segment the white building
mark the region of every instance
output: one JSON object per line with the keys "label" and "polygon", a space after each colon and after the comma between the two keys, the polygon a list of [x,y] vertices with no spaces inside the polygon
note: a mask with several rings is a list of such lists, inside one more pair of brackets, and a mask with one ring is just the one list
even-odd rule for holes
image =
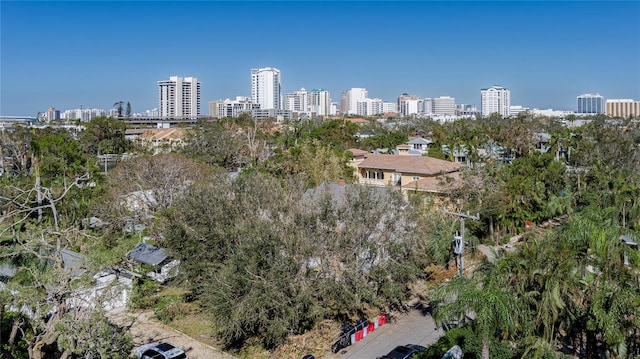
{"label": "white building", "polygon": [[377,98],[375,99],[366,98],[361,101],[357,101],[357,107],[356,114],[360,116],[370,116],[384,113],[384,102],[380,99]]}
{"label": "white building", "polygon": [[197,118],[200,114],[200,84],[195,77],[187,77],[183,78],[179,76],[171,76],[168,80],[158,81],[159,93],[159,113],[161,117],[182,118]]}
{"label": "white building", "polygon": [[309,110],[315,113],[320,116],[325,116],[335,114],[331,108],[332,105],[329,91],[322,89],[315,89],[315,88],[310,91],[309,96]]}
{"label": "white building", "polygon": [[418,106],[418,110],[419,114],[425,116],[429,116],[433,114],[433,99],[431,98],[424,98],[419,101]]}
{"label": "white building", "polygon": [[213,118],[237,117],[244,113],[251,113],[252,110],[259,108],[259,104],[253,104],[250,98],[242,96],[238,96],[233,100],[227,99],[223,100],[211,101],[209,103],[209,116]]}
{"label": "white building", "polygon": [[451,116],[455,116],[455,99],[451,97],[447,96],[441,96],[433,99],[433,113],[437,116],[444,115]]}
{"label": "white building", "polygon": [[268,67],[267,68],[251,69],[251,98],[253,103],[260,105],[260,109],[274,109],[278,110],[282,109],[281,102],[281,73],[279,69]]}
{"label": "white building", "polygon": [[83,109],[79,109],[66,110],[61,115],[62,120],[63,119],[69,120],[78,119],[83,122],[87,122],[97,117],[106,116],[107,112],[103,109],[88,108]]}
{"label": "white building", "polygon": [[474,117],[480,115],[480,112],[475,105],[471,104],[456,104],[455,106],[456,112],[456,116],[463,117],[461,118],[468,117]]}
{"label": "white building", "polygon": [[288,93],[284,95],[283,109],[286,110],[297,113],[309,111],[309,94],[307,90],[302,88],[294,93]]}
{"label": "white building", "polygon": [[530,108],[521,106],[522,105],[512,105],[514,106],[510,106],[509,112],[511,116],[517,116],[518,114],[530,111]]}
{"label": "white building", "polygon": [[60,111],[55,109],[54,107],[49,107],[47,111],[46,112],[41,114],[41,119],[47,122],[51,121],[58,120],[61,118]]}
{"label": "white building", "polygon": [[481,89],[481,106],[482,116],[485,117],[495,113],[497,113],[504,117],[508,117],[510,114],[510,108],[511,104],[510,99],[510,91],[507,89],[501,86],[494,85],[489,88]]}
{"label": "white building", "polygon": [[404,94],[399,97],[397,101],[398,111],[400,115],[405,116],[417,115],[419,112],[419,107],[420,97],[416,96],[411,96]]}
{"label": "white building", "polygon": [[352,88],[346,92],[346,103],[347,107],[346,112],[348,114],[358,114],[358,102],[361,102],[368,98],[368,91],[364,88]]}
{"label": "white building", "polygon": [[396,113],[398,112],[397,108],[397,104],[393,102],[383,102],[383,112],[381,113]]}

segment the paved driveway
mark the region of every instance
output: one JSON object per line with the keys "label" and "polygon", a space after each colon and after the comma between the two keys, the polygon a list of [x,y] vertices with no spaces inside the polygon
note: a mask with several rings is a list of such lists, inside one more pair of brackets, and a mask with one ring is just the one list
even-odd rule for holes
{"label": "paved driveway", "polygon": [[435,342],[443,335],[442,329],[437,328],[430,314],[417,309],[412,309],[404,314],[397,315],[395,321],[381,326],[373,332],[354,344],[343,349],[336,355],[332,358],[343,359],[374,359],[389,352],[397,345],[412,344],[418,344],[426,347]]}

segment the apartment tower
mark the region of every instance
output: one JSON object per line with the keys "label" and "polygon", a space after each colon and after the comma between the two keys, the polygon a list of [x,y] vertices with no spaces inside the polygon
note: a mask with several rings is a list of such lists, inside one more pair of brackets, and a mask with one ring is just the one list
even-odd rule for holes
{"label": "apartment tower", "polygon": [[278,110],[282,109],[281,102],[281,73],[279,69],[268,67],[267,68],[251,69],[251,96],[252,102],[260,105],[260,109],[274,109]]}
{"label": "apartment tower", "polygon": [[510,91],[507,89],[501,86],[494,85],[489,88],[481,89],[481,108],[482,116],[485,117],[497,112],[504,117],[508,117],[510,114]]}
{"label": "apartment tower", "polygon": [[163,117],[188,118],[197,118],[200,114],[200,84],[195,77],[187,77],[183,78],[179,76],[171,76],[168,81],[158,81],[159,93],[159,115]]}

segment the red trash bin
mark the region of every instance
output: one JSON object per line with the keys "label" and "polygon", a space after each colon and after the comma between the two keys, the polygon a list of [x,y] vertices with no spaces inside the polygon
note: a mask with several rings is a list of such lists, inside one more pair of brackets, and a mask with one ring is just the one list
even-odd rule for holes
{"label": "red trash bin", "polygon": [[369,322],[367,328],[367,332],[369,333],[374,331],[375,329],[375,323],[371,322]]}

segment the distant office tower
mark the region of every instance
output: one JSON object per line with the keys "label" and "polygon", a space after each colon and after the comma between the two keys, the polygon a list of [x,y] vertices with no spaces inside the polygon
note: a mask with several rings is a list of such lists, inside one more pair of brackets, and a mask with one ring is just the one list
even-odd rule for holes
{"label": "distant office tower", "polygon": [[322,116],[326,116],[331,114],[331,100],[329,91],[322,89],[312,89],[309,95],[309,103],[310,111],[317,113],[317,115]]}
{"label": "distant office tower", "polygon": [[431,98],[424,98],[419,101],[418,108],[419,114],[423,115],[424,116],[428,116],[433,114],[433,99]]}
{"label": "distant office tower", "polygon": [[456,116],[467,117],[474,117],[480,115],[480,112],[475,105],[471,104],[456,104],[455,107],[455,112]]}
{"label": "distant office tower", "polygon": [[445,96],[441,96],[433,99],[433,113],[436,115],[448,115],[452,116],[455,115],[455,99],[451,97]]}
{"label": "distant office tower", "polygon": [[419,105],[420,97],[416,96],[411,96],[407,94],[403,94],[402,96],[398,97],[397,104],[398,112],[403,116],[409,116],[418,114],[419,110]]}
{"label": "distant office tower", "polygon": [[299,113],[308,111],[309,103],[309,94],[307,90],[302,88],[294,93],[289,93],[284,95],[283,109]]}
{"label": "distant office tower", "polygon": [[606,101],[606,115],[611,117],[632,118],[640,117],[640,101],[635,101],[631,99],[610,99]]}
{"label": "distant office tower", "polygon": [[581,114],[601,114],[605,112],[604,99],[602,95],[596,94],[583,94],[577,97],[577,109],[576,113]]}
{"label": "distant office tower", "polygon": [[368,96],[368,91],[364,88],[352,88],[346,92],[346,98],[347,109],[346,114],[358,114],[358,102],[364,101]]}
{"label": "distant office tower", "polygon": [[268,67],[267,68],[251,69],[251,98],[253,103],[259,104],[261,109],[282,109],[281,102],[281,73],[279,69]]}
{"label": "distant office tower", "polygon": [[494,85],[492,87],[481,90],[481,106],[482,116],[486,117],[494,113],[498,113],[504,117],[508,117],[510,114],[510,91],[503,87]]}
{"label": "distant office tower", "polygon": [[169,80],[158,81],[159,93],[159,112],[161,117],[192,118],[197,118],[200,114],[200,84],[195,77],[187,77],[183,78],[179,76],[171,76]]}

